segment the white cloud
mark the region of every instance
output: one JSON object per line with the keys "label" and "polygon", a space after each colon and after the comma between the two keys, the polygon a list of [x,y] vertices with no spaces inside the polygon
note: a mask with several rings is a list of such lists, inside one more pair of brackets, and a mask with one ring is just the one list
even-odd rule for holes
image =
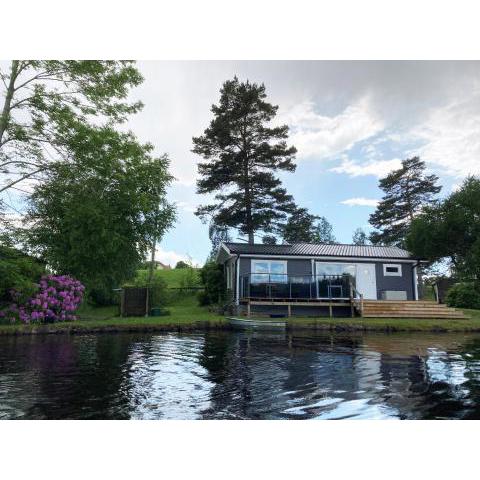
{"label": "white cloud", "polygon": [[363,197],[354,197],[356,198],[352,198],[341,201],[340,203],[346,205],[353,207],[351,206],[361,206],[376,207],[380,201],[375,199],[370,199]]}
{"label": "white cloud", "polygon": [[196,260],[192,258],[187,254],[183,254],[170,250],[165,250],[161,247],[157,247],[155,254],[155,259],[165,264],[172,265],[170,266],[174,267],[178,261],[184,261],[189,263],[191,262],[195,267],[202,264]]}
{"label": "white cloud", "polygon": [[417,150],[422,159],[432,166],[436,167],[442,172],[457,178],[462,178],[471,174],[480,174],[480,92],[474,92],[467,100],[451,102],[446,106],[431,110],[425,121],[411,131],[412,136],[422,142],[422,146]]}
{"label": "white cloud", "polygon": [[328,158],[350,149],[358,142],[368,139],[384,129],[383,123],[373,110],[369,97],[365,96],[358,101],[354,102],[337,115],[333,116],[322,115],[316,112],[314,102],[307,101],[297,104],[285,112],[279,112],[276,123],[287,123],[290,127],[290,142],[298,149],[298,158],[314,157],[318,159]]}
{"label": "white cloud", "polygon": [[347,174],[352,177],[373,175],[380,178],[385,176],[393,170],[400,168],[401,164],[401,159],[381,160],[370,160],[366,162],[361,162],[355,161],[345,158],[340,165],[329,170],[334,172]]}
{"label": "white cloud", "polygon": [[193,213],[196,211],[197,207],[197,206],[189,202],[183,201],[177,201],[176,204],[178,208],[187,212]]}

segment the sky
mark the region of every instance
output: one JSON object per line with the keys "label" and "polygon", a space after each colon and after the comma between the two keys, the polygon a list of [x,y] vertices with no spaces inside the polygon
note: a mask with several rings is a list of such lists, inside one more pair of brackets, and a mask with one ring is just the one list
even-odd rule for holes
{"label": "sky", "polygon": [[377,181],[393,169],[398,168],[402,159],[418,155],[426,162],[428,171],[439,175],[443,196],[457,188],[468,174],[480,174],[480,62],[360,61],[184,61],[180,62],[154,61],[137,64],[146,80],[132,95],[146,103],[143,111],[132,118],[128,125],[142,140],[148,140],[155,145],[157,153],[168,153],[171,159],[171,170],[176,180],[170,191],[170,199],[177,202],[179,218],[175,228],[164,236],[157,253],[159,259],[172,264],[187,257],[198,263],[203,263],[210,249],[207,228],[193,213],[196,207],[207,199],[195,193],[196,165],[200,158],[192,153],[192,136],[201,135],[212,118],[210,106],[218,101],[222,83],[236,75],[242,80],[264,83],[269,101],[279,106],[276,122],[289,124],[290,130],[289,143],[298,148],[295,173],[281,174],[281,179],[298,204],[308,208],[312,213],[325,216],[332,224],[338,242],[351,243],[353,231],[359,226],[369,231],[368,218],[382,194]]}
{"label": "sky", "polygon": [[220,89],[223,82],[237,75],[240,79],[265,84],[268,100],[279,107],[276,123],[290,125],[289,143],[297,148],[295,173],[282,173],[280,177],[298,205],[308,208],[312,213],[325,216],[332,224],[337,242],[351,243],[353,231],[359,226],[369,232],[368,218],[382,194],[378,187],[379,179],[393,169],[398,168],[402,159],[418,155],[426,162],[428,171],[438,175],[443,189],[441,195],[446,195],[459,186],[468,174],[480,174],[480,62],[357,61],[151,61],[138,63],[138,67],[146,80],[130,94],[132,99],[141,99],[145,105],[141,112],[131,117],[125,127],[131,130],[143,141],[151,142],[158,154],[168,153],[171,160],[171,172],[177,178],[169,192],[170,199],[178,205],[178,221],[162,240],[157,252],[157,259],[173,265],[179,260],[191,259],[195,263],[203,263],[210,250],[207,227],[193,213],[197,206],[209,199],[196,194],[197,163],[201,158],[192,153],[192,137],[201,135],[211,120],[211,105],[218,102]]}

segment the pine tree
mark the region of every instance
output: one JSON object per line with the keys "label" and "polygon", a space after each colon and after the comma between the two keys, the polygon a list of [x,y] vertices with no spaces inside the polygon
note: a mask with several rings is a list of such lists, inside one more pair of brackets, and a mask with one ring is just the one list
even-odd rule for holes
{"label": "pine tree", "polygon": [[418,156],[403,161],[400,169],[393,171],[379,182],[379,186],[385,193],[376,210],[370,217],[369,223],[379,231],[371,233],[370,240],[375,244],[381,244],[403,246],[405,237],[412,221],[422,210],[426,206],[431,205],[434,201],[434,196],[440,192],[442,187],[435,185],[439,178],[435,175],[425,175],[425,164]]}
{"label": "pine tree", "polygon": [[326,218],[310,214],[306,208],[296,208],[289,218],[283,228],[282,236],[284,241],[288,243],[335,243],[335,238],[333,234],[333,228]]}
{"label": "pine tree", "polygon": [[209,237],[212,245],[208,260],[213,261],[216,257],[220,246],[222,242],[230,242],[231,238],[230,233],[227,227],[220,226],[216,225],[212,220],[209,226]]}
{"label": "pine tree", "polygon": [[366,245],[367,243],[367,235],[363,229],[361,228],[357,228],[354,232],[352,237],[352,241],[354,245]]}
{"label": "pine tree", "polygon": [[214,202],[199,207],[196,213],[202,219],[211,218],[216,225],[236,229],[248,236],[249,243],[253,244],[255,232],[271,233],[277,229],[294,207],[293,199],[281,185],[281,181],[274,175],[278,171],[294,171],[296,167],[293,161],[297,149],[287,146],[288,125],[274,127],[268,126],[276,114],[278,107],[266,102],[265,86],[248,82],[241,82],[236,78],[224,83],[220,93],[220,104],[211,106],[214,117],[202,136],[193,138],[193,152],[203,157],[206,161],[198,165],[200,178],[197,182],[197,192],[201,194],[216,192]]}

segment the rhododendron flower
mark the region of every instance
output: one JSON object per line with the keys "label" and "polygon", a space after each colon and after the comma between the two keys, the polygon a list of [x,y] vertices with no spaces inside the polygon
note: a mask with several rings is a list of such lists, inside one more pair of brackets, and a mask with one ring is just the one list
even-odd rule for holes
{"label": "rhododendron flower", "polygon": [[[67,275],[56,276],[54,275],[47,275],[42,277],[38,285],[38,291],[22,305],[13,302],[7,309],[11,313],[8,319],[14,323],[17,318],[22,322],[28,324],[28,323],[48,320],[53,322],[71,320],[75,320],[76,316],[66,312],[73,312],[77,310],[83,299],[85,288],[79,281]],[[20,299],[20,293],[13,290],[10,292],[12,299]],[[0,312],[0,317],[6,317],[6,311]],[[13,314],[18,316],[11,316]]]}

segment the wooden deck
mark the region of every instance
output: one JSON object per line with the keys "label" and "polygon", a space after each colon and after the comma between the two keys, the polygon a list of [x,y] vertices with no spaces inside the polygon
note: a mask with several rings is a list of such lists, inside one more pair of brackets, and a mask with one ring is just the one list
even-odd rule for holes
{"label": "wooden deck", "polygon": [[333,317],[335,307],[348,307],[352,318],[358,315],[367,318],[414,318],[453,319],[461,319],[468,318],[460,311],[432,301],[404,301],[382,300],[344,299],[332,300],[315,299],[265,298],[242,298],[241,303],[246,305],[247,311],[246,313],[249,318],[251,315],[252,306],[285,306],[287,316],[292,317],[292,306],[314,307],[327,307],[329,312],[329,316]]}
{"label": "wooden deck", "polygon": [[355,307],[354,302],[352,302],[348,299],[330,300],[314,299],[304,299],[300,298],[296,299],[286,299],[280,298],[276,299],[260,298],[245,298],[240,301],[247,306],[247,316],[251,317],[251,306],[283,306],[287,307],[287,316],[292,317],[292,306],[305,306],[328,307],[329,311],[329,316],[333,318],[333,311],[334,307],[346,307],[350,308],[351,316],[355,317]]}

